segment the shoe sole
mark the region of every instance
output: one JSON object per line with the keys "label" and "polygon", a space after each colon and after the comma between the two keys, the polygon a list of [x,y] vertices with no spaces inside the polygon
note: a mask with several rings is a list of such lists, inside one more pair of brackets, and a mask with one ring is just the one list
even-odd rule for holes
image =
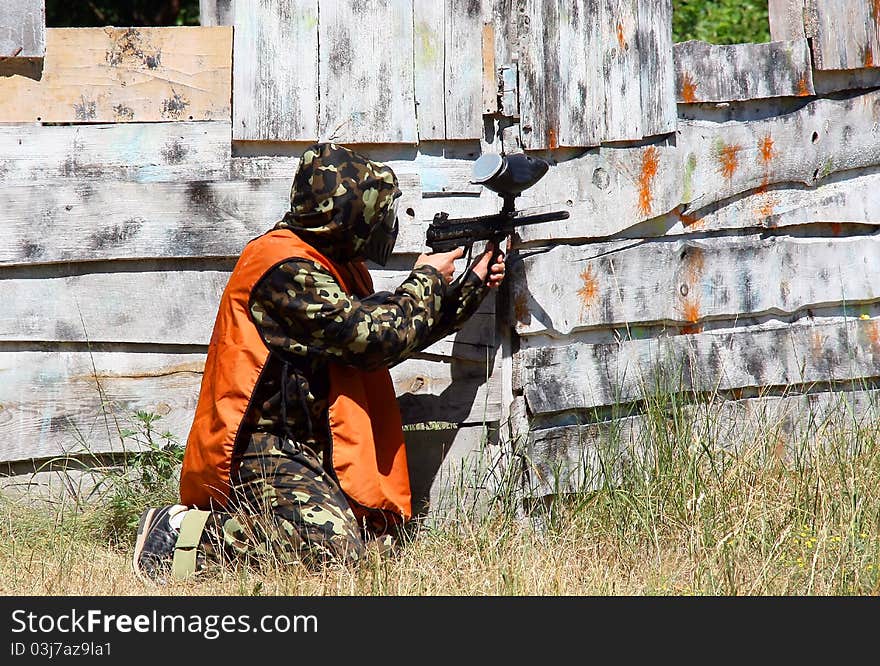
{"label": "shoe sole", "polygon": [[139,558],[142,552],[147,535],[147,531],[146,526],[150,524],[154,515],[159,510],[155,508],[151,508],[142,515],[137,526],[137,533],[132,562],[132,569],[137,578],[146,584],[151,585],[155,585],[155,581],[145,574],[139,566]]}

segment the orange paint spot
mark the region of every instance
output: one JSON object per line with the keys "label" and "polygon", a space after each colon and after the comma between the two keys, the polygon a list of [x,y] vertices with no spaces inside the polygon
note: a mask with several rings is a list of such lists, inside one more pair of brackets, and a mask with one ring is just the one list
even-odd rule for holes
{"label": "orange paint spot", "polygon": [[733,177],[738,167],[738,155],[741,149],[739,145],[731,144],[733,145],[724,145],[720,151],[719,158],[722,173],[726,179],[731,180]]}
{"label": "orange paint spot", "polygon": [[803,75],[798,82],[798,96],[810,96],[811,94],[808,83],[806,75]]}
{"label": "orange paint spot", "polygon": [[868,327],[868,331],[867,335],[872,347],[876,349],[880,349],[880,322],[872,322]]}
{"label": "orange paint spot", "polygon": [[653,200],[652,185],[658,171],[659,160],[657,148],[652,146],[646,149],[642,157],[642,162],[639,180],[639,210],[642,214],[647,215],[651,213]]}
{"label": "orange paint spot", "polygon": [[549,149],[554,150],[558,148],[558,139],[556,130],[553,128],[548,128],[548,141]]}
{"label": "orange paint spot", "polygon": [[623,26],[620,22],[617,25],[617,37],[619,45],[621,49],[627,49],[627,44],[625,39]]}
{"label": "orange paint spot", "polygon": [[839,236],[841,232],[842,228],[842,224],[840,223],[831,223],[830,225],[832,233],[835,236]]}
{"label": "orange paint spot", "polygon": [[680,98],[686,103],[695,103],[697,100],[696,93],[697,85],[691,78],[689,74],[685,73],[681,76],[680,91]]}
{"label": "orange paint spot", "polygon": [[760,154],[762,162],[766,165],[775,157],[774,146],[774,142],[771,136],[769,134],[760,140],[759,145]]}
{"label": "orange paint spot", "polygon": [[700,306],[699,299],[695,297],[685,299],[682,308],[682,312],[684,319],[690,323],[680,328],[680,334],[692,334],[702,332],[702,326],[696,324],[700,318]]}
{"label": "orange paint spot", "polygon": [[592,305],[599,293],[599,286],[596,277],[594,276],[592,266],[588,266],[580,275],[583,285],[577,292],[582,304],[582,310]]}
{"label": "orange paint spot", "polygon": [[874,57],[872,47],[870,44],[867,44],[866,51],[864,61],[864,67],[869,68],[874,67]]}
{"label": "orange paint spot", "polygon": [[687,227],[693,227],[693,229],[698,229],[703,226],[703,222],[695,215],[685,214],[683,206],[680,206],[674,211],[679,220]]}

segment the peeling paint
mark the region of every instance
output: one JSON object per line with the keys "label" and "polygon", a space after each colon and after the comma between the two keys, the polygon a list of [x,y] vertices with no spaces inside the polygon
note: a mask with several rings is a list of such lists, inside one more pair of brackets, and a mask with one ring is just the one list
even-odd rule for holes
{"label": "peeling paint", "polygon": [[644,152],[642,156],[642,163],[639,178],[639,211],[646,216],[652,212],[653,197],[652,186],[658,171],[659,160],[657,148],[653,146],[649,146]]}

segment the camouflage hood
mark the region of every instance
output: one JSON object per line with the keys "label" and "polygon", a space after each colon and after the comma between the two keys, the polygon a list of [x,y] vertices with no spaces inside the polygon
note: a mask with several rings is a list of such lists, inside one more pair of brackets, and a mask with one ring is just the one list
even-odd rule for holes
{"label": "camouflage hood", "polygon": [[341,262],[363,258],[364,248],[372,230],[382,220],[400,193],[397,177],[389,166],[369,159],[345,147],[330,143],[318,143],[306,149],[301,158],[291,189],[291,209],[275,227],[292,229],[308,243],[332,259]]}

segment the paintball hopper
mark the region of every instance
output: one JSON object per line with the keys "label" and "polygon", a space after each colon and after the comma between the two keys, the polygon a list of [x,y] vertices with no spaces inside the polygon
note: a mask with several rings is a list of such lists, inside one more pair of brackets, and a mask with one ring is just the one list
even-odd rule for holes
{"label": "paintball hopper", "polygon": [[514,198],[538,182],[546,173],[550,166],[548,162],[540,158],[519,154],[503,156],[493,153],[485,153],[474,162],[472,183],[482,185],[502,196],[504,200],[504,210],[512,210]]}

